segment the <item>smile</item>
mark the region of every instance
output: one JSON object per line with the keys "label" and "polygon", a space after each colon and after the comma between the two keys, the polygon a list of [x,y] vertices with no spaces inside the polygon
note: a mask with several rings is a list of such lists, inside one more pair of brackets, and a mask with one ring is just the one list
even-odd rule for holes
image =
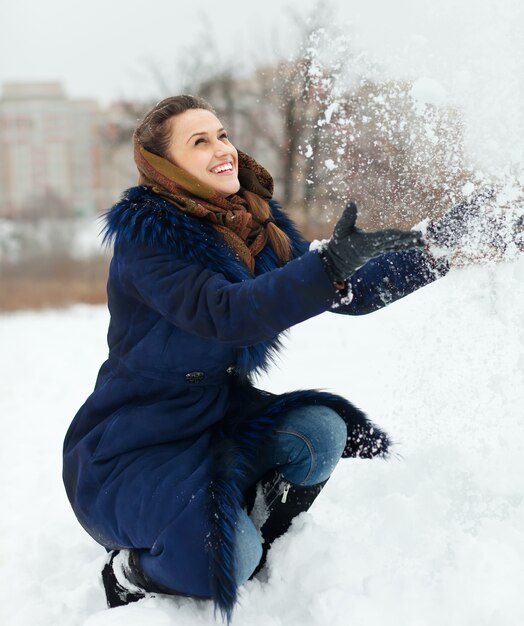
{"label": "smile", "polygon": [[234,170],[233,166],[231,162],[227,162],[229,163],[225,163],[221,164],[214,168],[210,170],[213,173],[217,175],[227,175],[232,174]]}

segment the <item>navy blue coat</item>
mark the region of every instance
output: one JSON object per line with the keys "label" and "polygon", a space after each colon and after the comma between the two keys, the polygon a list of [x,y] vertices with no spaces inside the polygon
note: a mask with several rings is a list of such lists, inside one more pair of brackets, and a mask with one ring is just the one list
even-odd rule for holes
{"label": "navy blue coat", "polygon": [[257,389],[251,382],[254,372],[267,369],[279,348],[282,333],[291,326],[326,311],[352,315],[367,314],[434,280],[443,273],[428,254],[413,251],[388,254],[365,265],[351,278],[352,302],[345,304],[327,276],[319,258],[275,201],[269,202],[276,224],[291,238],[293,258],[281,268],[269,243],[257,256],[254,277],[209,223],[184,213],[143,186],[130,188],[115,206],[106,213],[105,237],[115,246],[108,277],[108,304],[111,316],[108,334],[109,353],[99,372],[94,389],[73,420],[65,438],[63,476],[68,497],[80,522],[93,538],[107,548],[153,548],[166,528],[176,543],[173,577],[176,591],[214,598],[215,604],[229,618],[238,593],[234,581],[234,526],[244,499],[236,483],[271,432],[271,427],[285,411],[300,405],[320,403],[334,408],[348,424],[348,438],[344,457],[386,455],[389,438],[346,399],[334,394],[309,389],[277,395]]}

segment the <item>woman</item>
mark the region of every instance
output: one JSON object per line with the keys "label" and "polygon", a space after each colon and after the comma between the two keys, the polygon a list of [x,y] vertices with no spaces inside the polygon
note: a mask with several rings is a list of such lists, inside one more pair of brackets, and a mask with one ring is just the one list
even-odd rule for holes
{"label": "woman", "polygon": [[119,606],[157,592],[211,598],[229,621],[239,587],[262,566],[270,543],[288,528],[294,516],[310,507],[340,458],[386,456],[390,439],[344,397],[313,390],[274,394],[255,388],[250,380],[257,371],[266,370],[280,347],[280,334],[293,325],[326,311],[351,315],[367,314],[418,289],[446,273],[447,263],[435,260],[425,247],[420,233],[395,230],[366,233],[355,228],[356,206],[348,205],[328,243],[310,247],[273,197],[273,182],[269,173],[252,158],[234,147],[210,105],[200,98],[179,95],[160,102],[145,117],[134,133],[135,160],[141,178],[105,216],[105,239],[115,245],[108,278],[108,304],[111,316],[108,334],[109,356],[101,367],[93,392],[72,421],[64,442],[64,483],[75,513],[87,532],[110,552],[103,579],[109,606]]}

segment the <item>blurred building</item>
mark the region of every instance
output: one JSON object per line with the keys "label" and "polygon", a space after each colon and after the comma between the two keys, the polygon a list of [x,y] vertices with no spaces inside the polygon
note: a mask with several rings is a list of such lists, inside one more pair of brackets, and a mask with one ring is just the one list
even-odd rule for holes
{"label": "blurred building", "polygon": [[56,82],[40,83],[7,83],[3,85],[0,101],[0,216],[9,217],[33,216],[43,214],[50,216],[89,215],[106,208],[116,200],[123,189],[136,183],[130,143],[114,141],[115,126],[123,107],[114,104],[109,110],[102,110],[96,101],[85,99],[71,99],[65,94],[61,84]]}

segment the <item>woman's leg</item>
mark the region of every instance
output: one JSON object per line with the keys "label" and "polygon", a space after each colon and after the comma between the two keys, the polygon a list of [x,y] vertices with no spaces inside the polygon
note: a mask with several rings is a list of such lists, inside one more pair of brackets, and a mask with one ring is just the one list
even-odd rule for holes
{"label": "woman's leg", "polygon": [[[273,509],[277,514],[262,527],[261,531],[265,541],[263,548],[260,535],[247,512],[242,511],[238,519],[236,531],[236,581],[239,586],[246,582],[264,559],[267,549],[275,535],[281,534],[281,529],[288,526],[293,516],[307,508],[320,489],[323,482],[328,478],[340,458],[346,442],[347,432],[345,423],[336,412],[325,406],[308,405],[288,411],[280,421],[274,435],[257,457],[256,465],[240,486],[242,490],[247,489],[273,470],[277,470],[276,477],[281,476],[295,486],[296,493],[291,493],[285,507],[277,496],[277,505],[284,510]],[[182,593],[189,593],[175,582],[170,584],[172,564],[179,561],[179,556],[174,549],[179,543],[179,539],[172,544],[172,535],[167,527],[156,543],[155,550],[136,550],[134,554],[137,580],[143,575],[160,589],[165,585],[172,589],[180,589]],[[141,586],[146,589],[152,585],[142,582]],[[209,597],[203,590],[201,597]],[[188,592],[197,597],[201,593]]]}
{"label": "woman's leg", "polygon": [[[169,569],[172,560],[167,552],[152,559],[146,560],[145,564],[140,562],[140,557],[147,555],[148,551],[144,550],[126,550],[111,551],[108,561],[101,572],[109,608],[123,606],[144,598],[147,593],[161,593],[175,596],[175,591],[160,584],[156,581],[165,568]],[[261,561],[263,554],[263,550],[260,536],[248,514],[242,510],[238,519],[235,534],[236,550],[235,577],[236,585],[241,586],[248,581]],[[182,595],[193,595],[186,592]]]}
{"label": "woman's leg", "polygon": [[[134,550],[134,583],[146,590],[163,593],[178,593],[182,595],[192,595],[196,597],[210,597],[211,589],[199,589],[194,582],[183,580],[173,581],[173,563],[176,563],[178,575],[185,570],[180,568],[179,555],[175,552],[181,540],[167,528],[163,532],[156,543],[154,551],[145,549],[139,550]],[[251,519],[245,511],[241,510],[235,527],[236,558],[234,574],[237,586],[244,584],[250,577],[259,563],[263,553],[260,536]],[[205,558],[204,539],[202,535],[202,550],[195,553],[193,558]]]}
{"label": "woman's leg", "polygon": [[263,552],[260,536],[251,519],[246,512],[242,510],[238,520],[235,534],[236,546],[236,561],[235,576],[238,587],[243,584],[251,577],[261,560]]}
{"label": "woman's leg", "polygon": [[279,422],[274,435],[260,451],[252,470],[245,476],[240,485],[241,490],[246,490],[257,482],[272,469],[278,469],[283,478],[295,485],[312,485],[325,481],[330,475],[340,459],[347,441],[347,428],[345,422],[335,410],[323,405],[307,405],[290,410],[284,414]]}
{"label": "woman's leg", "polygon": [[[257,463],[242,485],[252,516],[263,538],[262,557],[252,576],[256,574],[264,565],[269,548],[274,540],[285,533],[297,515],[308,510],[318,495],[340,459],[347,440],[347,428],[345,422],[334,410],[322,405],[307,405],[287,412],[279,423],[274,435],[257,458]],[[255,507],[250,507],[255,502],[255,488],[254,481],[258,483],[258,493]]]}

